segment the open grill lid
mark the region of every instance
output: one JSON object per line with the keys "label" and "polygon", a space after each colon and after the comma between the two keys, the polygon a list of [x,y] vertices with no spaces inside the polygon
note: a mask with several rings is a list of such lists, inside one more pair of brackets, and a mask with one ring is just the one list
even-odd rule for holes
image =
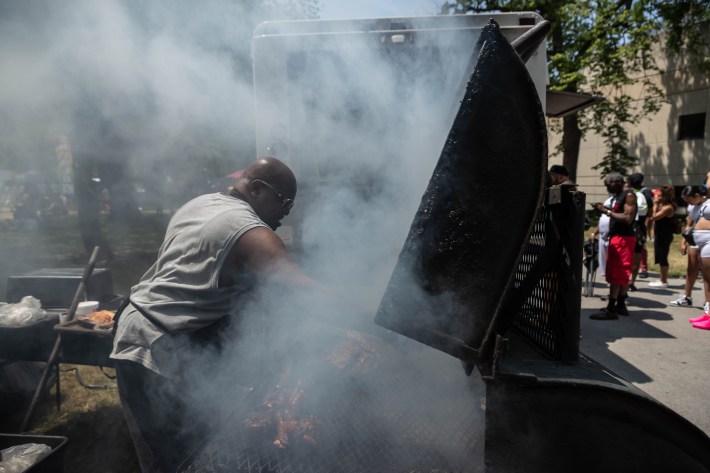
{"label": "open grill lid", "polygon": [[[543,110],[533,82],[519,54],[501,33],[498,25],[492,20],[483,30],[469,61],[467,71],[472,71],[464,97],[435,169],[423,197],[379,308],[375,321],[382,326],[469,362],[475,361],[495,337],[496,326],[507,326],[501,318],[501,303],[511,287],[514,271],[529,237],[535,217],[542,200],[547,159],[547,136]],[[501,208],[496,196],[504,193],[516,193],[515,208]]]}

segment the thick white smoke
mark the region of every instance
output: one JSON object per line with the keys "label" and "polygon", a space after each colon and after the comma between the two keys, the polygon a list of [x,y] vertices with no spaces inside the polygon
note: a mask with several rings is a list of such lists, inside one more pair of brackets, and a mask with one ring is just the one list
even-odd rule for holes
{"label": "thick white smoke", "polygon": [[[249,54],[253,28],[262,20],[282,19],[273,12],[298,13],[298,3],[258,2],[232,2],[225,0],[160,2],[120,0],[75,0],[71,2],[8,2],[0,21],[0,55],[3,71],[0,77],[0,154],[9,161],[25,161],[29,171],[56,166],[51,141],[55,135],[67,135],[76,152],[97,156],[98,161],[130,163],[128,182],[153,177],[158,169],[186,173],[216,163],[233,163],[233,168],[214,171],[230,172],[249,163],[261,151],[255,141],[255,109],[281,113],[286,130],[289,151],[280,157],[294,168],[300,187],[295,209],[286,223],[294,229],[294,245],[304,249],[297,256],[311,276],[328,283],[374,315],[424,189],[437,160],[463,92],[464,66],[474,43],[430,45],[390,44],[385,48],[368,48],[344,40],[340,46],[301,51],[290,58],[285,98],[274,92],[279,103],[269,101],[269,91],[254,98]],[[226,418],[233,408],[225,388],[255,382],[250,376],[262,369],[292,368],[300,362],[293,356],[312,357],[306,348],[317,348],[317,356],[344,339],[328,330],[317,332],[303,317],[322,308],[318,300],[293,302],[297,295],[273,289],[238,309],[238,322],[228,331],[221,371],[196,368],[198,390],[186,394],[205,401],[201,406]],[[424,409],[432,415],[452,404],[479,409],[458,361],[440,353],[409,352],[426,368],[411,373],[451,373],[449,391],[462,396],[446,397]],[[416,344],[399,340],[392,346],[383,343],[381,356],[405,357],[399,350]],[[404,393],[434,381],[412,375],[401,378],[416,385],[399,387]],[[310,396],[325,397],[336,388],[328,384],[312,387]],[[398,437],[398,427],[380,419],[383,429]],[[392,358],[379,365],[401,368]],[[347,307],[331,317],[349,316]],[[343,399],[344,409],[359,399]],[[417,54],[424,54],[428,61],[417,61]],[[381,403],[377,398],[367,400],[370,405]],[[196,176],[177,176],[188,182]],[[445,437],[439,449],[448,450]],[[269,59],[255,55],[255,62]]]}
{"label": "thick white smoke", "polygon": [[247,164],[254,156],[253,102],[249,48],[252,29],[262,20],[309,13],[297,10],[295,2],[239,2],[224,0],[160,2],[125,0],[56,2],[31,0],[5,2],[0,13],[0,55],[3,65],[0,86],[3,160],[23,162],[26,171],[51,170],[54,164],[52,138],[59,134],[67,134],[76,152],[98,155],[100,160],[121,159],[135,166],[132,176],[139,178],[152,162],[162,161],[179,169],[186,160],[219,158],[224,163],[230,156],[234,166]]}

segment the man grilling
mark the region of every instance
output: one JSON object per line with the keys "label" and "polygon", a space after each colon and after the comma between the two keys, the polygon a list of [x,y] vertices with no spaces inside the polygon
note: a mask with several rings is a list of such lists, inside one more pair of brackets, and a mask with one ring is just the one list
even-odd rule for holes
{"label": "man grilling", "polygon": [[311,293],[327,302],[337,300],[330,291],[307,276],[290,258],[282,241],[274,231],[293,206],[297,190],[295,175],[285,164],[274,158],[261,158],[248,166],[231,193],[215,193],[197,197],[176,211],[169,224],[156,261],[132,290],[126,306],[119,314],[111,358],[115,360],[120,398],[143,472],[174,472],[184,458],[195,450],[212,421],[187,415],[190,404],[184,369],[195,346],[215,344],[227,314],[244,305],[257,286],[266,282],[276,282],[302,293]]}

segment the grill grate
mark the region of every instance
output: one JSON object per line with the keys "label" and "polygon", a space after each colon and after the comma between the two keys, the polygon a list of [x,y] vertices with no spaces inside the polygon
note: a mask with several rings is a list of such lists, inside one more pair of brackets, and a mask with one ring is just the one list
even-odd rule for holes
{"label": "grill grate", "polygon": [[[317,416],[320,423],[317,445],[290,445],[285,449],[276,448],[269,437],[248,432],[241,423],[258,397],[254,392],[250,400],[234,411],[226,422],[210,436],[202,447],[185,462],[179,473],[243,472],[248,473],[305,473],[309,472],[360,473],[364,471],[391,472],[479,472],[483,471],[484,414],[475,396],[483,396],[483,381],[463,376],[460,364],[453,359],[448,369],[435,369],[433,374],[403,364],[379,366],[363,377],[332,383],[336,372],[322,372],[314,385],[331,382],[328,394],[317,398],[304,394],[300,408],[300,414]],[[480,390],[472,395],[472,389]]]}

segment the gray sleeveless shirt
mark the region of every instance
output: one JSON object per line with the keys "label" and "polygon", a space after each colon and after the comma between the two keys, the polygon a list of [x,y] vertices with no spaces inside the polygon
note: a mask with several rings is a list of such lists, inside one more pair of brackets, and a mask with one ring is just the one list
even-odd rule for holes
{"label": "gray sleeveless shirt", "polygon": [[131,291],[130,298],[132,303],[120,315],[111,358],[136,362],[164,376],[176,378],[179,374],[174,350],[180,350],[178,334],[194,331],[208,326],[237,309],[241,298],[250,287],[248,283],[238,283],[225,287],[219,287],[220,274],[231,248],[244,233],[256,227],[268,227],[256,214],[248,203],[228,195],[218,193],[200,196],[188,202],[175,213],[170,222],[156,261]]}

